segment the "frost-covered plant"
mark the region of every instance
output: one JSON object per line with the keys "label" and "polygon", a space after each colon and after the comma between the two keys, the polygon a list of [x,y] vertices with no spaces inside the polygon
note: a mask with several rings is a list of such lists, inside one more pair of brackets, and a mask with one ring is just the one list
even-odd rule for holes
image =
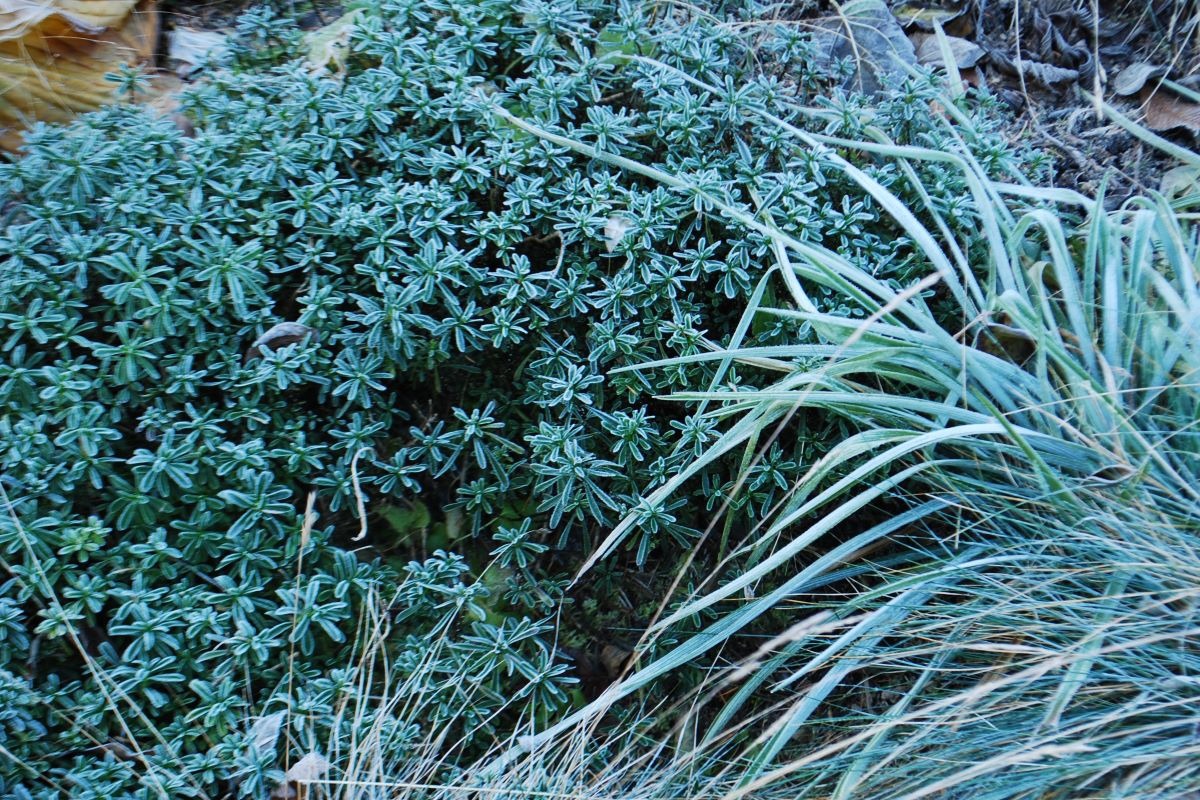
{"label": "frost-covered plant", "polygon": [[[53,795],[53,784],[101,797],[198,794],[236,778],[243,794],[267,792],[269,761],[242,764],[249,717],[274,703],[325,703],[365,600],[399,584],[396,669],[447,637],[439,658],[468,659],[491,704],[473,700],[475,732],[503,719],[504,698],[529,698],[546,718],[568,703],[569,683],[539,622],[565,595],[561,571],[622,515],[636,513],[637,533],[611,569],[671,572],[718,504],[733,503],[729,525],[748,528],[824,445],[820,420],[797,420],[810,431],[774,448],[739,494],[740,453],[716,460],[669,506],[645,498],[716,438],[711,419],[654,398],[683,388],[738,387],[750,365],[723,369],[685,359],[721,347],[795,343],[813,335],[800,319],[738,328],[746,302],[769,293],[770,239],[711,212],[712,196],[837,251],[888,285],[902,286],[927,268],[911,240],[823,154],[782,136],[753,111],[765,108],[803,125],[805,105],[823,105],[824,133],[857,137],[871,130],[936,149],[956,134],[929,112],[937,88],[919,74],[876,109],[841,92],[793,26],[757,24],[740,34],[697,12],[594,0],[380,0],[358,4],[345,74],[322,74],[300,58],[300,33],[262,11],[244,17],[230,62],[183,101],[193,135],[126,104],[29,137],[25,155],[0,169],[6,199],[0,253],[0,462],[12,513],[0,519],[0,552],[11,576],[0,591],[0,669],[45,701],[15,710],[3,731],[18,744],[44,725],[55,745],[6,746],[38,772],[0,761],[6,792]],[[926,164],[918,182],[849,145],[843,155],[919,210],[933,204],[968,253],[984,246],[961,177]],[[496,107],[614,157],[632,157],[693,181],[703,192],[674,192],[528,134],[493,111]],[[987,130],[986,98],[966,132],[984,164],[1003,175],[1018,156]],[[593,599],[590,610],[638,624],[647,597],[632,588]],[[469,711],[451,695],[426,724],[461,724]],[[823,312],[854,314],[829,288],[813,288]],[[686,360],[656,373],[613,370],[664,357]],[[309,531],[301,509],[313,491],[319,518]],[[665,66],[717,86],[702,90]],[[752,3],[732,13],[756,19]]]}

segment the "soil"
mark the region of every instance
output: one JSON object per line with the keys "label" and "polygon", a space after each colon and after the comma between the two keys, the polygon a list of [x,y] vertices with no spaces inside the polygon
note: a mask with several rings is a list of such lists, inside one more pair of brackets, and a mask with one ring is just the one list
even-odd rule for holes
{"label": "soil", "polygon": [[[987,86],[1015,109],[1012,136],[1026,138],[1057,156],[1054,184],[1094,195],[1106,179],[1109,203],[1115,204],[1135,193],[1157,191],[1164,171],[1176,165],[1170,158],[1105,117],[1092,98],[1098,95],[1130,119],[1145,121],[1147,104],[1161,99],[1147,90],[1126,98],[1115,93],[1116,78],[1135,64],[1159,65],[1169,77],[1186,86],[1200,78],[1200,3],[1183,0],[909,0],[906,5],[961,12],[944,26],[948,35],[959,36],[983,49],[979,70]],[[1185,148],[1195,150],[1197,128],[1180,127],[1155,133]],[[1057,82],[1042,79],[1045,73],[1077,73],[1078,77]],[[1020,64],[1045,65],[1053,70],[1020,70]]]}
{"label": "soil", "polygon": [[[1170,78],[1186,86],[1200,77],[1200,40],[1196,37],[1200,16],[1200,4],[1183,0],[1121,0],[968,0],[974,11],[974,21],[962,27],[962,33],[985,50],[989,85],[1013,100],[1018,112],[1014,119],[1015,134],[1025,134],[1058,156],[1054,183],[1093,195],[1107,176],[1109,201],[1115,203],[1132,194],[1158,190],[1162,174],[1175,162],[1103,116],[1092,98],[1098,95],[1128,117],[1144,121],[1146,105],[1160,99],[1145,91],[1126,98],[1113,92],[1117,77],[1136,64],[1160,65]],[[1049,84],[1015,68],[1021,59],[1079,73],[1077,79]],[[1188,149],[1195,149],[1198,130],[1182,127],[1155,133]]]}
{"label": "soil", "polygon": [[[1200,90],[1200,0],[885,0],[890,16],[863,0],[856,5],[830,0],[794,0],[780,16],[818,32],[854,33],[855,52],[872,61],[871,70],[895,57],[879,52],[905,34],[924,58],[940,59],[940,46],[920,51],[921,40],[934,37],[937,24],[956,46],[971,54],[959,65],[965,84],[992,93],[1013,110],[1008,132],[1012,140],[1027,142],[1055,156],[1053,183],[1092,195],[1106,179],[1108,202],[1117,204],[1130,195],[1159,189],[1161,176],[1176,163],[1099,113],[1093,96],[1101,97],[1131,120],[1147,122],[1147,111],[1161,110],[1166,101],[1195,121],[1170,129],[1162,127],[1162,113],[1155,134],[1187,149],[1196,149],[1200,125],[1200,106],[1157,83],[1164,76],[1194,91]],[[1113,91],[1124,71],[1136,65],[1154,65],[1156,73],[1143,90],[1126,97]],[[895,33],[884,32],[896,22],[901,23]],[[915,52],[900,56],[911,63]]]}

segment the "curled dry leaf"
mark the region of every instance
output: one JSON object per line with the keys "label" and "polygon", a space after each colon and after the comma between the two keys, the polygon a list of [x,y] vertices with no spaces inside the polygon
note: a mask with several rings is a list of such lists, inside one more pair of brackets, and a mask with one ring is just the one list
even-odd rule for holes
{"label": "curled dry leaf", "polygon": [[34,122],[68,122],[80,113],[92,111],[114,99],[114,85],[104,77],[122,66],[148,64],[152,59],[158,32],[157,0],[0,0],[0,83],[5,87],[0,108],[0,146],[11,151],[21,145],[23,130]]}
{"label": "curled dry leaf", "polygon": [[7,40],[24,38],[33,32],[39,31],[46,35],[60,36],[78,32],[91,35],[95,35],[121,24],[136,4],[137,0],[53,0],[49,2],[29,0],[6,0],[0,4],[0,39]]}
{"label": "curled dry leaf", "polygon": [[311,782],[317,780],[331,768],[332,764],[319,753],[313,751],[304,756],[285,773],[285,780],[299,782]]}
{"label": "curled dry leaf", "polygon": [[972,68],[962,69],[960,73],[962,79],[965,84],[978,89],[988,86],[988,81],[984,71],[981,67],[977,66]]}
{"label": "curled dry leaf", "polygon": [[1077,81],[1081,75],[1078,70],[1060,67],[1046,63],[1024,59],[1013,59],[1013,66],[1018,72],[1048,87],[1054,87],[1066,83]]}
{"label": "curled dry leaf", "polygon": [[969,21],[969,15],[966,15],[967,7],[966,2],[952,2],[949,7],[939,7],[928,0],[924,2],[902,2],[893,6],[892,12],[901,25],[921,31],[932,32],[938,24],[944,28],[960,20]]}
{"label": "curled dry leaf", "polygon": [[287,770],[282,783],[271,791],[271,800],[293,800],[302,796],[297,787],[318,781],[333,765],[319,753],[314,751],[307,754]]}
{"label": "curled dry leaf", "polygon": [[152,87],[153,91],[150,98],[144,102],[145,107],[160,116],[170,119],[185,135],[190,136],[194,135],[194,126],[192,122],[181,110],[180,92],[184,89],[184,81],[175,75],[165,73],[161,73],[154,76]]}
{"label": "curled dry leaf", "polygon": [[282,322],[273,326],[256,339],[245,353],[244,362],[255,356],[260,356],[264,354],[263,348],[278,349],[316,335],[317,330],[297,322]]}

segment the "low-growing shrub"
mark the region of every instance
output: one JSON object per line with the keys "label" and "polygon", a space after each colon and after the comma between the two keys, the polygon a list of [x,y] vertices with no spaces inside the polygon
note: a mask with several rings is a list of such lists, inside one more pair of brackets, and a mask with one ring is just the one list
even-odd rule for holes
{"label": "low-growing shrub", "polygon": [[[570,704],[571,678],[541,620],[564,600],[565,576],[620,518],[633,513],[637,529],[623,552],[601,565],[567,636],[647,621],[658,581],[670,578],[717,507],[731,506],[726,533],[750,528],[838,432],[806,417],[742,478],[740,452],[713,461],[667,503],[645,499],[716,438],[714,420],[653,398],[679,389],[738,388],[748,367],[685,361],[655,373],[613,369],[720,348],[809,341],[810,323],[783,317],[739,328],[744,305],[773,299],[771,237],[712,212],[712,197],[839,253],[886,285],[899,288],[928,271],[925,255],[825,153],[788,138],[751,111],[764,108],[800,122],[805,104],[821,104],[824,133],[948,146],[962,135],[994,176],[1008,175],[1019,155],[992,132],[987,98],[951,110],[976,121],[958,133],[932,110],[937,86],[919,73],[873,107],[836,89],[845,65],[822,63],[800,27],[761,22],[753,3],[719,12],[592,0],[383,0],[358,4],[348,55],[323,67],[304,60],[300,33],[265,10],[243,16],[230,60],[183,99],[190,135],[134,106],[119,105],[68,126],[31,132],[24,156],[0,169],[5,195],[0,282],[0,461],[11,512],[0,519],[0,552],[10,575],[0,598],[0,659],[5,691],[37,698],[4,716],[0,776],[13,796],[197,796],[233,781],[245,795],[266,793],[277,755],[255,749],[249,716],[294,711],[293,740],[357,681],[345,647],[370,596],[395,613],[391,669],[410,679],[436,641],[445,676],[468,675],[483,688],[466,698],[449,677],[421,723],[476,738],[529,704],[543,720]],[[969,257],[986,249],[962,175],[932,162],[913,176],[848,143],[838,151],[921,213],[935,208]],[[699,191],[674,191],[530,135],[493,106],[614,157],[632,157],[693,181]],[[812,285],[817,307],[836,316],[861,313],[830,287]],[[665,66],[712,83],[702,90]],[[315,492],[315,523],[302,509]]]}

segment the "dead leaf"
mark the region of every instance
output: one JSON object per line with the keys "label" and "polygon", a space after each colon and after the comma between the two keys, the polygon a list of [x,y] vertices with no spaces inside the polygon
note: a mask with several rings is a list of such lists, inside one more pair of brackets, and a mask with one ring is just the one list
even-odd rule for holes
{"label": "dead leaf", "polygon": [[243,361],[247,361],[256,355],[264,355],[263,347],[267,347],[274,350],[302,341],[311,336],[315,336],[317,331],[311,327],[295,322],[288,322],[277,323],[265,332],[254,341],[246,352]]}
{"label": "dead leaf", "polygon": [[309,752],[290,768],[285,775],[285,780],[304,783],[317,780],[332,767],[331,763],[318,752]]}
{"label": "dead leaf", "polygon": [[1184,100],[1162,89],[1155,91],[1147,87],[1142,92],[1145,125],[1152,130],[1165,131],[1180,128],[1187,128],[1194,132],[1200,132],[1200,104]]}
{"label": "dead leaf", "polygon": [[618,246],[627,231],[631,226],[630,222],[627,218],[618,215],[614,215],[609,217],[605,225],[604,232],[604,242],[607,253],[612,253]]}
{"label": "dead leaf", "polygon": [[184,87],[184,82],[177,75],[166,73],[160,73],[153,76],[151,83],[150,98],[144,104],[148,109],[162,117],[170,119],[185,135],[190,136],[194,134],[193,122],[182,113],[180,94]]}
{"label": "dead leaf", "polygon": [[344,74],[345,65],[350,49],[350,42],[360,10],[356,9],[343,15],[333,22],[329,24],[305,34],[303,41],[306,49],[306,60],[312,72],[331,72],[338,75]]}
{"label": "dead leaf", "polygon": [[1078,70],[1059,67],[1047,63],[1034,61],[1026,59],[1013,59],[1013,66],[1018,72],[1048,87],[1053,87],[1064,83],[1078,81],[1080,74]]}
{"label": "dead leaf", "polygon": [[272,790],[270,794],[271,800],[295,800],[302,796],[300,787],[318,781],[333,765],[318,752],[310,752],[304,756],[285,773],[283,782]]}
{"label": "dead leaf", "polygon": [[170,60],[177,63],[176,72],[180,77],[186,77],[212,57],[219,57],[228,47],[228,36],[220,32],[195,29],[180,26],[171,31],[169,35],[168,56]]}
{"label": "dead leaf", "polygon": [[610,643],[602,645],[597,657],[604,668],[614,679],[620,677],[633,652],[633,651],[625,647]]}
{"label": "dead leaf", "polygon": [[1169,200],[1172,200],[1192,194],[1200,194],[1200,167],[1185,165],[1173,168],[1164,173],[1161,180],[1159,190],[1161,194]]}
{"label": "dead leaf", "polygon": [[936,25],[940,25],[944,28],[950,23],[964,16],[966,9],[965,4],[956,4],[956,7],[949,8],[931,7],[923,3],[909,2],[903,2],[893,7],[892,12],[901,25],[929,32],[933,31]]}
{"label": "dead leaf", "polygon": [[281,711],[257,718],[250,731],[250,746],[260,752],[270,751],[274,748],[279,736],[287,711]]}
{"label": "dead leaf", "polygon": [[[975,67],[986,54],[985,50],[974,43],[960,37],[946,36],[945,38],[956,66],[960,69],[970,69]],[[944,66],[943,52],[937,36],[932,34],[917,34],[911,37],[915,46],[918,63],[930,66]]]}
{"label": "dead leaf", "polygon": [[908,76],[906,65],[917,64],[914,48],[897,20],[882,0],[850,0],[840,5],[840,13],[820,23],[813,33],[813,43],[817,49],[816,61],[820,64],[830,64],[848,58],[857,66],[856,73],[844,82],[844,88],[869,94],[878,94],[887,82],[900,80]]}
{"label": "dead leaf", "polygon": [[964,82],[971,87],[978,88],[986,87],[988,84],[986,76],[983,70],[979,66],[961,71],[961,76]]}
{"label": "dead leaf", "polygon": [[4,0],[0,5],[0,40],[22,39],[36,32],[46,35],[60,36],[74,32],[95,35],[107,29],[119,26],[136,5],[137,0],[53,0],[40,2],[33,0]]}
{"label": "dead leaf", "polygon": [[157,0],[0,0],[0,85],[4,86],[4,102],[0,104],[0,147],[11,150],[21,146],[23,130],[35,121],[68,122],[79,114],[95,110],[114,99],[114,84],[104,78],[124,65],[142,65],[151,63],[158,33]]}
{"label": "dead leaf", "polygon": [[975,345],[979,350],[1002,359],[1007,359],[1017,364],[1022,364],[1032,356],[1036,350],[1036,339],[1025,331],[1008,324],[1007,314],[1000,314],[996,320],[985,322],[980,330],[975,332]]}
{"label": "dead leaf", "polygon": [[1113,92],[1120,96],[1130,96],[1139,93],[1149,79],[1164,77],[1168,72],[1167,67],[1146,62],[1138,62],[1123,69],[1115,79],[1113,83]]}

